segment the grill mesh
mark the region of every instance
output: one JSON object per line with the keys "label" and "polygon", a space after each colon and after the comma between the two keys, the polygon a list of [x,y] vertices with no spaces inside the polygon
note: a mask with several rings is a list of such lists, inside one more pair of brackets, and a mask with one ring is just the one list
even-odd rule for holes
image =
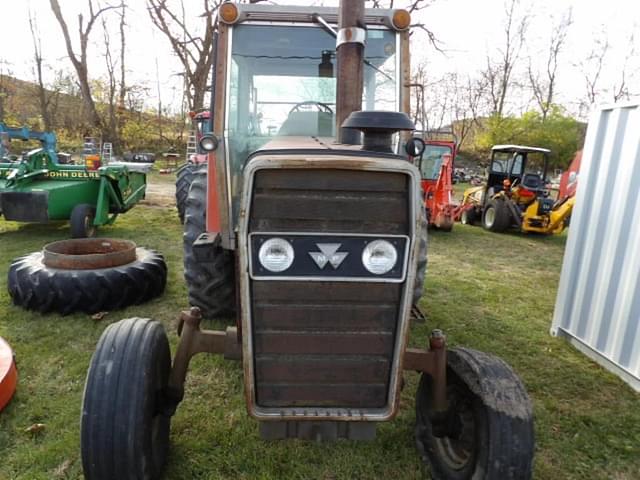
{"label": "grill mesh", "polygon": [[[257,404],[263,407],[317,407],[380,408],[386,405],[397,323],[403,285],[389,283],[272,281],[252,280],[251,286],[254,357]],[[408,177],[399,173],[335,170],[261,170],[256,173],[249,224],[251,232],[284,232],[410,234],[407,203]]]}

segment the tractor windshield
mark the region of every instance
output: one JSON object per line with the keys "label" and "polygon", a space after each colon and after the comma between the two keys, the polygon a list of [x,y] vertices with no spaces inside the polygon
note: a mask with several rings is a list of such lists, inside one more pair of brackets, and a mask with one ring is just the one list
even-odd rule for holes
{"label": "tractor windshield", "polygon": [[450,147],[443,145],[433,145],[427,144],[425,148],[420,166],[422,178],[426,180],[438,180],[441,168],[445,155],[452,155],[452,150]]}
{"label": "tractor windshield", "polygon": [[[334,137],[335,131],[336,77],[335,38],[321,27],[312,24],[296,25],[268,25],[244,23],[234,27],[232,32],[225,130],[231,189],[236,213],[241,171],[249,155],[277,136],[301,136]],[[363,109],[397,111],[399,90],[397,79],[397,33],[389,30],[369,29],[367,35],[367,42],[365,52]]]}
{"label": "tractor windshield", "polygon": [[546,174],[546,158],[543,153],[533,152],[507,152],[495,151],[491,163],[491,173],[502,174],[509,176],[519,177],[525,174],[536,175],[543,179]]}

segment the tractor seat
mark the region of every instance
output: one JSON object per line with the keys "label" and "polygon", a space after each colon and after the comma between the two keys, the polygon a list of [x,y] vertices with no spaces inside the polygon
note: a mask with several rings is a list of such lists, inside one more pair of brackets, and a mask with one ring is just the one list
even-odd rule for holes
{"label": "tractor seat", "polygon": [[295,111],[290,113],[278,132],[278,136],[305,136],[328,137],[333,136],[333,132],[335,119],[333,115],[327,112],[301,111]]}
{"label": "tractor seat", "polygon": [[539,175],[535,174],[527,173],[522,177],[522,186],[530,190],[535,191],[542,190],[544,186],[542,179]]}

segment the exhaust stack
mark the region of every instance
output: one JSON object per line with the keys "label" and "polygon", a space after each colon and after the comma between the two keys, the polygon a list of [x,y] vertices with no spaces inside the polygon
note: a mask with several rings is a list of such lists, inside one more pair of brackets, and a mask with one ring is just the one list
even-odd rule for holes
{"label": "exhaust stack", "polygon": [[365,11],[364,0],[341,0],[339,6],[337,46],[337,83],[336,128],[338,143],[349,144],[359,144],[359,133],[355,130],[342,127],[343,122],[353,111],[361,111],[363,90],[363,70],[364,48],[366,33],[364,18]]}

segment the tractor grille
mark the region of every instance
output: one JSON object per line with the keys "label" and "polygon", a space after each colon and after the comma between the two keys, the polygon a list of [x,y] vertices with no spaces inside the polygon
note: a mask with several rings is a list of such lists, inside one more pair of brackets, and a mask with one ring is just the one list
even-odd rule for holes
{"label": "tractor grille", "polygon": [[[261,407],[380,408],[388,404],[388,393],[396,333],[404,283],[345,281],[255,280],[251,281],[251,310],[254,357],[256,403]],[[410,236],[408,199],[409,177],[403,173],[338,170],[276,169],[256,171],[249,223],[249,233],[278,232],[402,235]]]}

